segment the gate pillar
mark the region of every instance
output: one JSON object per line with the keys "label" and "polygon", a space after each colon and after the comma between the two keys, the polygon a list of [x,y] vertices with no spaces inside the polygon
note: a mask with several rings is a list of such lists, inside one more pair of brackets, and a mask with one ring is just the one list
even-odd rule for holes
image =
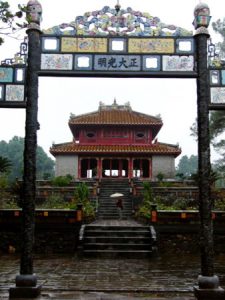
{"label": "gate pillar", "polygon": [[27,14],[28,28],[27,32],[28,36],[28,48],[27,79],[27,99],[26,116],[25,135],[24,158],[23,196],[22,211],[22,232],[21,239],[22,243],[20,267],[20,275],[16,275],[16,287],[10,288],[9,293],[9,298],[35,298],[39,296],[41,289],[41,287],[37,285],[37,277],[33,270],[33,250],[34,238],[35,216],[36,181],[36,156],[38,123],[37,119],[38,107],[38,72],[40,69],[40,59],[41,55],[40,46],[40,23],[42,11],[40,3],[36,0],[30,0],[27,6],[28,10]]}
{"label": "gate pillar", "polygon": [[207,60],[208,56],[207,50],[209,34],[207,28],[211,19],[209,8],[206,4],[201,3],[196,6],[194,14],[195,18],[193,23],[196,30],[195,39],[196,43],[197,81],[197,114],[198,136],[198,158],[199,202],[200,224],[200,240],[201,262],[201,274],[198,278],[198,286],[194,288],[196,299],[220,299],[224,298],[224,290],[219,287],[219,279],[214,273],[214,256],[213,233],[212,206],[210,179],[211,170],[210,161],[210,146],[209,123],[209,113],[210,91],[208,64]]}

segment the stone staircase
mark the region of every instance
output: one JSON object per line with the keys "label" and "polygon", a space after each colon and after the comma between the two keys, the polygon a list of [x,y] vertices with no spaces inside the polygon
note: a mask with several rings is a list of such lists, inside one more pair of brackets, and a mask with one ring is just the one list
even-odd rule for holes
{"label": "stone staircase", "polygon": [[131,224],[126,224],[125,225],[123,221],[119,221],[115,224],[110,224],[106,222],[105,224],[100,223],[85,225],[82,226],[80,233],[80,250],[83,255],[88,256],[118,257],[119,256],[130,258],[134,258],[145,257],[151,254],[156,248],[156,236],[154,228],[151,226],[143,226],[130,220]]}
{"label": "stone staircase", "polygon": [[97,218],[100,219],[118,219],[118,213],[116,205],[116,200],[115,198],[111,198],[110,195],[114,193],[121,193],[124,195],[123,200],[123,219],[125,219],[131,217],[132,213],[132,201],[129,195],[130,188],[129,187],[129,181],[125,179],[104,179],[101,181],[99,198],[98,205],[98,211]]}

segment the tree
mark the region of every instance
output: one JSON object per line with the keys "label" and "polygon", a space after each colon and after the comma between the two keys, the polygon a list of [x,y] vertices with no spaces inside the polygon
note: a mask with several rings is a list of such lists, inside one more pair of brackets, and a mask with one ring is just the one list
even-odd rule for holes
{"label": "tree", "polygon": [[[9,175],[9,181],[13,181],[17,178],[22,178],[23,172],[23,160],[24,142],[24,138],[16,136],[14,136],[8,143],[5,141],[0,141],[0,155],[5,157],[10,160],[12,165],[10,174]],[[44,151],[39,145],[37,148],[37,178],[39,179],[43,178],[44,174],[47,173],[53,175],[54,171],[54,161],[50,158],[47,155]]]}
{"label": "tree", "polygon": [[183,178],[189,178],[191,175],[196,173],[198,168],[198,157],[195,155],[191,155],[189,158],[187,155],[183,155],[180,160],[176,170],[178,176],[179,173],[179,177]]}
{"label": "tree", "polygon": [[217,33],[219,33],[221,36],[223,40],[222,42],[217,43],[217,49],[218,47],[220,51],[219,55],[221,56],[225,54],[225,18],[222,20],[220,20],[220,19],[215,22],[212,23],[213,30]]}
{"label": "tree", "polygon": [[[26,28],[26,23],[24,22],[18,22],[18,19],[22,18],[23,15],[26,11],[26,7],[22,5],[18,4],[18,10],[17,12],[13,12],[11,11],[9,3],[4,1],[0,1],[0,35],[2,35],[11,36],[9,35],[13,34],[22,28]],[[4,41],[4,39],[0,36],[0,46]]]}
{"label": "tree", "polygon": [[1,156],[0,157],[0,173],[4,173],[8,172],[11,166],[11,163],[9,159],[5,157]]}

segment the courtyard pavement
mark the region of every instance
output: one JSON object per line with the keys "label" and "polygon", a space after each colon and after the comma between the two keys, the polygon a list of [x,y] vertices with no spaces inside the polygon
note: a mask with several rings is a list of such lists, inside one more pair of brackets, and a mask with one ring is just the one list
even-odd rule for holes
{"label": "courtyard pavement", "polygon": [[[200,272],[199,259],[198,255],[180,255],[175,253],[174,255],[155,255],[155,257],[135,259],[81,258],[75,256],[54,256],[50,255],[46,256],[36,256],[34,259],[34,268],[38,278],[38,284],[42,286],[42,291],[40,299],[54,299],[105,300],[118,299],[122,300],[153,299],[171,299],[176,300],[181,299],[185,300],[190,299],[194,299],[193,292],[193,287],[196,283],[197,277]],[[20,258],[15,255],[4,255],[0,257],[0,299],[8,299],[8,291],[10,287],[15,287],[15,277],[19,272]],[[225,267],[224,263],[225,255],[217,256],[215,266],[216,274],[219,275],[221,286],[224,287],[225,283]]]}

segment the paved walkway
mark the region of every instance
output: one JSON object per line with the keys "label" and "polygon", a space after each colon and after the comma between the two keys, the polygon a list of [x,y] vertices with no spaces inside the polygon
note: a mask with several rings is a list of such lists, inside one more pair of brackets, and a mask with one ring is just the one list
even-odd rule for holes
{"label": "paved walkway", "polygon": [[[193,292],[193,286],[196,285],[197,278],[200,271],[200,260],[199,255],[174,253],[170,254],[161,253],[149,258],[132,259],[84,258],[80,258],[76,256],[66,256],[54,255],[36,256],[34,260],[34,270],[38,277],[38,284],[42,286],[41,300],[55,299],[64,300],[72,299],[83,300],[137,300],[142,299],[161,300],[165,299],[174,300],[189,300],[194,299]],[[10,287],[15,287],[15,278],[19,271],[20,258],[15,255],[5,255],[0,257],[0,299],[8,299],[8,291]],[[225,287],[225,254],[216,257],[215,262],[215,273],[219,275],[221,287]],[[124,220],[117,224],[118,221],[99,221],[95,224],[103,223],[101,225],[122,225],[134,225],[133,222]]]}
{"label": "paved walkway", "polygon": [[[123,300],[127,299],[131,300],[138,299],[171,299],[176,300],[181,299],[185,300],[190,299],[194,299],[192,291],[199,273],[199,257],[191,255],[181,255],[170,257],[164,255],[158,256],[147,259],[120,259],[78,258],[75,256],[39,256],[34,258],[35,270],[38,277],[38,283],[43,286],[41,299],[53,299],[104,300],[118,299]],[[15,286],[15,277],[19,270],[19,258],[13,255],[8,255],[0,257],[0,299],[7,299],[9,286]],[[225,285],[225,268],[224,263],[225,255],[220,255],[216,261],[216,274],[220,276],[221,286]]]}

